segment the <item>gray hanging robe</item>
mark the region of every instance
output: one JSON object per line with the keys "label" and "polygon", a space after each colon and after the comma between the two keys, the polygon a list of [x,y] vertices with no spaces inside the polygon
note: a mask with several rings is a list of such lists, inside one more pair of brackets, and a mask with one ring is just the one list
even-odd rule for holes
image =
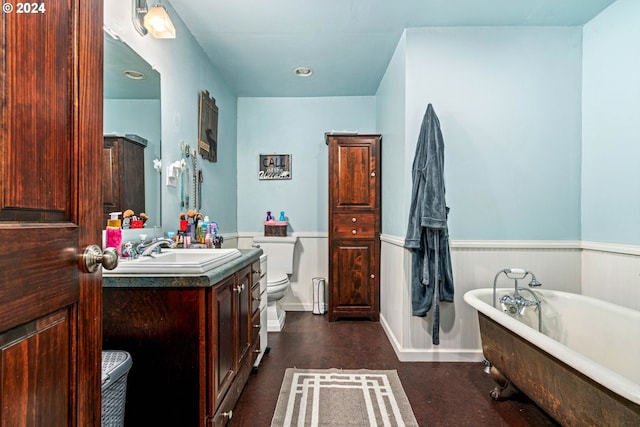
{"label": "gray hanging robe", "polygon": [[439,345],[439,301],[453,302],[454,289],[447,223],[447,216],[449,209],[446,205],[444,179],[444,144],[439,121],[431,104],[429,104],[423,118],[412,168],[413,189],[408,227],[404,247],[412,251],[411,291],[412,295],[412,315],[424,317],[435,304],[432,340],[434,345]]}

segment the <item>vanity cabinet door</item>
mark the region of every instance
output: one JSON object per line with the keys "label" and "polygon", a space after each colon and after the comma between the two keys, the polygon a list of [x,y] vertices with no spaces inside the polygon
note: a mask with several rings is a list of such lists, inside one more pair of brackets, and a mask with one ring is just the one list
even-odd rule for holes
{"label": "vanity cabinet door", "polygon": [[218,408],[234,378],[234,373],[236,369],[236,323],[234,318],[236,311],[235,307],[236,296],[236,276],[231,276],[212,289],[212,305],[210,325],[212,333],[211,341],[212,345],[211,362],[209,374],[213,384],[210,388],[213,400],[210,404],[212,413]]}

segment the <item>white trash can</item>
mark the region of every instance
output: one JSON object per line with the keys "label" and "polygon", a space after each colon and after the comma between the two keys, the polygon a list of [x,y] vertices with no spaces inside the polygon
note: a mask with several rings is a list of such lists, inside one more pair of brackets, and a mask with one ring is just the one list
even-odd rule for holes
{"label": "white trash can", "polygon": [[326,279],[321,277],[316,277],[312,279],[313,283],[313,314],[325,314],[325,297]]}

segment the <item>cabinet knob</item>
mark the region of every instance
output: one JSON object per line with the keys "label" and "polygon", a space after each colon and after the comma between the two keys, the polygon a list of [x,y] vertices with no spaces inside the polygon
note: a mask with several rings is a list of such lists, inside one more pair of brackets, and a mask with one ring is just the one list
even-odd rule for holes
{"label": "cabinet knob", "polygon": [[353,217],[352,220],[353,223],[357,222],[357,218],[355,217]]}
{"label": "cabinet knob", "polygon": [[352,235],[356,235],[357,234],[357,230],[353,229],[352,231]]}
{"label": "cabinet knob", "polygon": [[232,419],[233,412],[231,409],[230,411],[222,413],[222,416],[229,419]]}
{"label": "cabinet knob", "polygon": [[371,279],[375,279],[375,274],[372,274],[370,275]]}
{"label": "cabinet knob", "polygon": [[371,175],[371,177],[375,177],[376,176],[375,172],[372,172]]}
{"label": "cabinet knob", "polygon": [[260,349],[256,349],[252,351],[257,354],[261,353],[261,350]]}
{"label": "cabinet knob", "polygon": [[253,325],[252,325],[254,329],[260,329],[261,327],[261,325],[259,324],[255,324]]}

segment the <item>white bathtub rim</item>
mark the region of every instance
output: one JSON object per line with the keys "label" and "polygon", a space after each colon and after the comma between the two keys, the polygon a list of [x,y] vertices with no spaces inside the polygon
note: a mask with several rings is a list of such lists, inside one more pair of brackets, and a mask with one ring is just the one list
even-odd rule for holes
{"label": "white bathtub rim", "polygon": [[[492,297],[493,288],[480,288],[468,291],[464,295],[464,301],[493,320],[516,333],[523,338],[615,393],[636,404],[640,405],[640,385],[602,365],[576,351],[543,334],[497,309],[481,300],[478,295],[488,295]],[[627,312],[640,317],[640,313],[634,310],[607,302],[576,294],[561,291],[547,290],[537,290],[537,292],[562,294],[568,297],[574,297],[591,298],[595,304],[602,304],[603,308],[607,307]],[[496,291],[512,291],[512,288],[500,288]]]}

